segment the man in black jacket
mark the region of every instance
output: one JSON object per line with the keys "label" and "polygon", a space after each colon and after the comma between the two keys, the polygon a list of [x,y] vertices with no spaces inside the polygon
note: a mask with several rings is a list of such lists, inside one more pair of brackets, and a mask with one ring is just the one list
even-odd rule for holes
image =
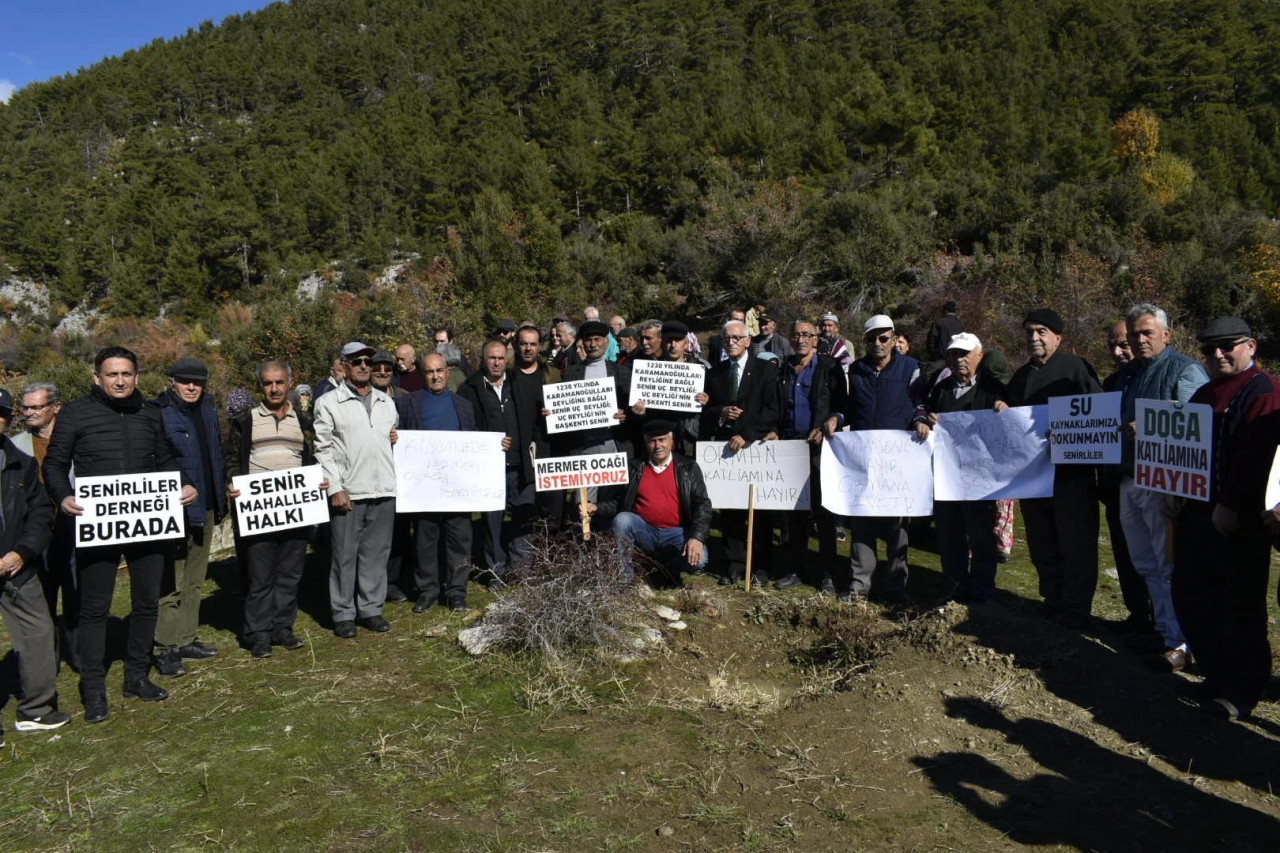
{"label": "man in black jacket", "polygon": [[638,548],[662,562],[672,584],[679,586],[684,567],[703,568],[708,560],[706,545],[709,538],[712,507],[700,469],[693,461],[674,453],[674,423],[663,421],[651,421],[646,426],[647,458],[631,461],[628,486],[614,488],[599,504],[589,503],[580,506],[581,515],[613,519],[613,531],[617,539],[619,558],[628,577],[633,576],[632,549]]}
{"label": "man in black jacket", "polygon": [[[508,377],[507,345],[498,339],[485,344],[480,368],[468,377],[458,391],[458,396],[470,403],[475,413],[475,430],[504,433],[501,444],[506,454],[506,470],[508,480],[521,469],[520,452],[513,438],[519,433],[516,406],[512,394],[514,385]],[[503,534],[504,510],[481,513],[479,532],[482,537],[482,559],[491,579],[501,579],[507,570],[507,556]]]}
{"label": "man in black jacket", "polygon": [[[934,501],[934,517],[943,572],[951,584],[951,596],[956,601],[978,604],[988,601],[994,590],[996,571],[996,541],[994,529],[996,502],[992,500],[970,501]],[[958,333],[946,346],[946,362],[950,372],[930,390],[928,398],[917,410],[915,429],[918,437],[923,441],[937,422],[939,413],[992,410],[1005,396],[1005,387],[981,367],[983,352],[980,340],[971,333]]]}
{"label": "man in black jacket", "polygon": [[834,516],[821,505],[819,465],[824,423],[833,416],[839,425],[846,405],[847,381],[844,368],[835,358],[817,353],[818,330],[809,320],[796,320],[793,325],[790,340],[795,353],[780,368],[780,424],[778,434],[782,439],[807,441],[810,448],[810,510],[788,513],[788,548],[792,572],[778,579],[775,585],[782,590],[801,583],[799,572],[811,567],[808,546],[811,520],[816,526],[819,548],[819,564],[808,580],[831,594],[835,592],[833,573],[840,578],[842,591],[850,588],[849,564],[838,562]]}
{"label": "man in black jacket", "polygon": [[[1092,600],[1097,582],[1099,518],[1096,473],[1092,465],[1057,465],[1055,469],[1053,497],[1021,500],[1021,505],[1030,555],[1038,573],[1040,592],[1044,599],[1045,615],[1070,628],[1080,629],[1089,626]],[[1052,308],[1030,310],[1023,323],[1030,360],[1015,372],[1007,386],[1008,406],[1047,405],[1049,397],[1101,393],[1102,387],[1092,366],[1085,360],[1061,349],[1063,320]]]}
{"label": "man in black jacket", "polygon": [[[57,684],[57,657],[53,624],[38,576],[43,554],[49,544],[55,511],[42,486],[34,458],[18,450],[10,439],[0,434],[0,604],[0,610],[18,658],[21,697],[17,711],[16,730],[21,731],[52,729],[64,725],[71,717],[58,709]],[[8,391],[0,391],[0,403],[8,403]]]}
{"label": "man in black jacket", "polygon": [[[64,407],[44,462],[45,481],[50,495],[67,515],[83,515],[83,508],[76,502],[70,476],[73,464],[77,477],[180,471],[167,437],[159,408],[145,400],[137,389],[138,364],[136,354],[122,347],[108,347],[96,353],[93,391]],[[126,649],[124,695],[150,701],[165,700],[169,694],[148,679],[161,582],[167,560],[172,558],[172,542],[162,540],[130,544],[78,548],[76,558],[81,601],[79,644],[81,687],[86,722],[95,723],[107,719],[105,643],[106,626],[121,555],[127,560],[130,576],[131,610]],[[185,507],[197,501],[198,492],[185,478],[179,502]]]}
{"label": "man in black jacket", "polygon": [[[699,434],[703,441],[726,441],[728,453],[735,454],[748,444],[762,439],[778,430],[779,410],[778,369],[776,363],[753,357],[744,322],[732,320],[724,324],[722,332],[726,358],[716,363],[708,373],[705,384],[708,399],[702,410]],[[738,582],[745,572],[747,515],[745,510],[721,509],[719,515],[728,558],[727,572],[719,579],[724,586]],[[752,547],[756,578],[761,585],[769,583],[772,543],[770,535],[756,537]]]}
{"label": "man in black jacket", "polygon": [[[310,526],[261,533],[240,539],[237,552],[247,565],[248,587],[245,602],[242,642],[255,658],[270,657],[274,645],[293,651],[305,645],[292,631],[298,610],[297,591],[303,573]],[[231,419],[231,440],[227,449],[227,492],[233,500],[240,495],[230,484],[230,477],[314,465],[314,429],[310,417],[289,403],[288,393],[293,381],[293,370],[285,361],[269,360],[261,363],[256,374],[263,394],[263,403]],[[326,491],[329,485],[326,479],[319,487]]]}

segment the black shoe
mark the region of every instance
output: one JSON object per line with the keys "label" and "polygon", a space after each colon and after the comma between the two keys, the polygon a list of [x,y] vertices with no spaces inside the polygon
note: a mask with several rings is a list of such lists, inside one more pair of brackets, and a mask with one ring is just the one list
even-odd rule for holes
{"label": "black shoe", "polygon": [[336,637],[345,639],[354,638],[357,634],[355,621],[349,620],[342,620],[336,622],[334,626],[333,631]]}
{"label": "black shoe", "polygon": [[780,590],[790,589],[801,585],[802,582],[797,573],[791,573],[775,581],[775,587]]}
{"label": "black shoe", "polygon": [[448,605],[451,611],[465,611],[468,607],[465,597],[459,597],[450,597],[448,600]]}
{"label": "black shoe", "polygon": [[833,582],[831,578],[828,576],[823,579],[820,589],[820,595],[835,596],[837,593]]}
{"label": "black shoe", "polygon": [[178,649],[171,647],[163,649],[152,657],[156,671],[162,676],[172,678],[184,676],[186,672]]}
{"label": "black shoe", "polygon": [[83,695],[84,715],[86,723],[98,723],[107,719],[109,715],[108,705],[105,690],[94,690]]}
{"label": "black shoe", "polygon": [[397,585],[389,584],[386,592],[385,601],[395,603],[408,601],[408,597]]}
{"label": "black shoe", "polygon": [[721,586],[731,586],[741,581],[742,577],[737,577],[730,575],[721,575],[718,579],[717,583]]}
{"label": "black shoe", "polygon": [[305,645],[305,642],[299,638],[290,630],[285,630],[275,635],[272,641],[272,645],[278,645],[289,651],[300,649]]}
{"label": "black shoe", "polygon": [[412,613],[419,614],[425,612],[431,608],[435,602],[433,599],[429,599],[424,595],[420,595],[412,608]]}
{"label": "black shoe", "polygon": [[255,640],[250,649],[251,653],[254,658],[266,658],[272,656],[272,647],[268,638],[264,637],[260,637],[259,639]]}
{"label": "black shoe", "polygon": [[1148,634],[1154,631],[1154,624],[1150,618],[1130,613],[1125,619],[1105,622],[1105,627],[1118,634]]}
{"label": "black shoe", "polygon": [[996,562],[1000,564],[1005,564],[1009,563],[1011,559],[1011,555],[1009,553],[1001,552],[997,552],[996,558]]}
{"label": "black shoe", "polygon": [[148,702],[165,701],[169,695],[167,691],[153,683],[148,677],[142,677],[125,681],[123,695],[128,698],[138,698]]}
{"label": "black shoe", "polygon": [[751,578],[753,587],[764,587],[770,583],[770,577],[768,573],[762,572],[753,572]]}
{"label": "black shoe", "polygon": [[1073,611],[1061,611],[1053,619],[1060,625],[1071,630],[1083,631],[1091,627],[1093,618],[1089,615]]}
{"label": "black shoe", "polygon": [[64,725],[72,719],[69,714],[58,710],[54,710],[40,716],[29,716],[20,711],[16,715],[15,731],[35,731],[55,729]]}
{"label": "black shoe", "polygon": [[381,633],[387,632],[391,630],[391,626],[383,616],[379,615],[361,617],[356,620],[356,624],[370,631]]}
{"label": "black shoe", "polygon": [[181,659],[188,660],[202,660],[214,657],[218,654],[218,650],[214,647],[202,643],[198,641],[194,641],[177,649],[177,652]]}

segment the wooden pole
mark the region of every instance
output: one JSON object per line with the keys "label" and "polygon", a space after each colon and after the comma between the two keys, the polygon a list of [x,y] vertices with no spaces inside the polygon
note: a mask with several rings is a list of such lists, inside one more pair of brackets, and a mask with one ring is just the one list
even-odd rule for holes
{"label": "wooden pole", "polygon": [[[591,529],[591,516],[584,513],[582,517],[582,529],[583,541],[591,541],[592,536]],[[588,502],[588,492],[587,487],[579,487],[580,507],[585,509]]]}
{"label": "wooden pole", "polygon": [[748,517],[746,549],[745,591],[750,593],[751,585],[753,555],[754,521],[756,494],[756,486],[753,482],[749,485],[748,504]]}

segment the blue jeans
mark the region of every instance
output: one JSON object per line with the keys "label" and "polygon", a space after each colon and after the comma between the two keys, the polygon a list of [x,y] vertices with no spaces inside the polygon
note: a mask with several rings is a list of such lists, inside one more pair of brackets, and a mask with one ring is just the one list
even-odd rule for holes
{"label": "blue jeans", "polygon": [[[670,575],[673,583],[680,584],[682,570],[691,567],[683,553],[688,538],[685,528],[661,528],[652,526],[637,514],[629,512],[619,512],[613,522],[613,531],[616,538],[619,558],[628,579],[633,578],[632,549],[636,547],[663,563]],[[704,546],[699,563],[691,568],[701,568],[707,564],[708,550]]]}

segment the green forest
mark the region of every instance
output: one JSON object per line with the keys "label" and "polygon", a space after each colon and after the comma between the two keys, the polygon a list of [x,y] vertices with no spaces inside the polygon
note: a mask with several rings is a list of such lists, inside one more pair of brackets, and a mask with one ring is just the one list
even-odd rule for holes
{"label": "green forest", "polygon": [[[977,330],[1012,345],[1023,309],[1048,302],[1067,316],[1070,337],[1087,350],[1103,325],[1134,298],[1156,298],[1185,327],[1230,311],[1264,328],[1280,315],[1280,8],[1271,0],[398,0],[293,0],[158,41],[75,74],[22,88],[0,111],[0,263],[50,288],[52,315],[41,325],[8,323],[0,334],[0,361],[11,370],[45,374],[107,339],[132,341],[156,359],[183,348],[213,352],[242,375],[250,359],[286,351],[315,375],[344,334],[385,342],[410,339],[445,318],[473,337],[499,316],[545,321],[556,308],[579,314],[588,301],[633,318],[681,315],[709,325],[729,306],[763,298],[781,314],[835,309],[851,324],[880,309],[923,325],[948,297]],[[87,341],[49,335],[60,316],[85,303],[109,316]],[[297,283],[317,271],[332,284],[312,303],[296,297]],[[397,281],[379,280],[396,263]]]}

